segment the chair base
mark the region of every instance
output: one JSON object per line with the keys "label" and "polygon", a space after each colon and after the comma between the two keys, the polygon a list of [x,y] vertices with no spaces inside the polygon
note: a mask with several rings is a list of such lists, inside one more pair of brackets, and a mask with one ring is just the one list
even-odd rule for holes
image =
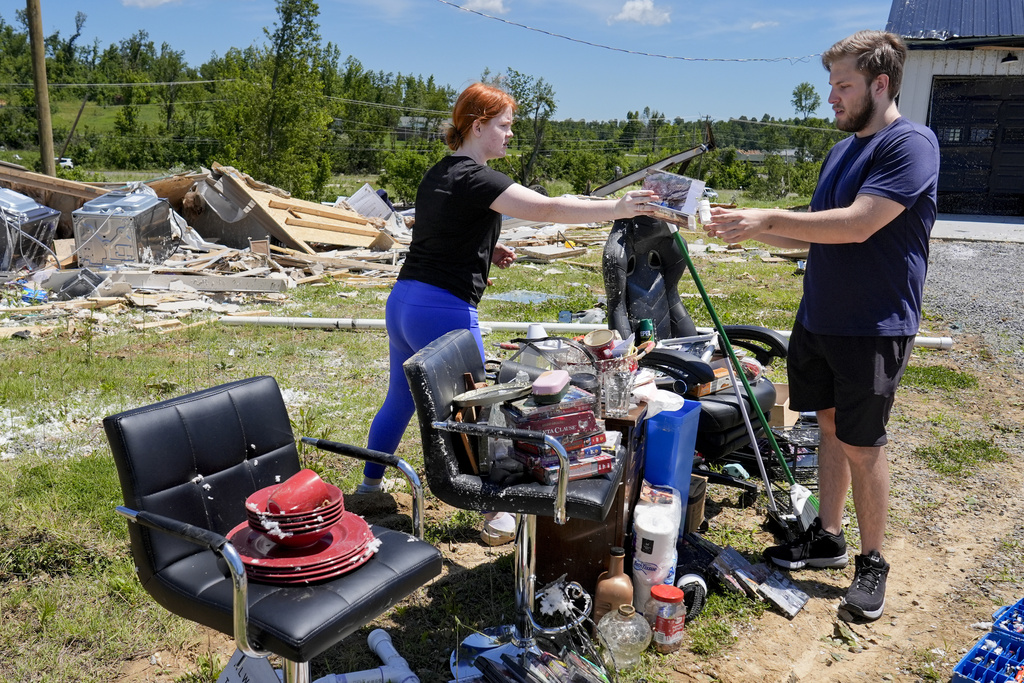
{"label": "chair base", "polygon": [[515,628],[509,624],[504,626],[492,627],[466,637],[457,649],[453,650],[450,657],[450,669],[455,681],[471,680],[480,677],[483,672],[476,666],[478,658],[485,658],[502,665],[502,656],[506,655],[518,661],[527,650],[536,653],[541,652],[533,639],[522,640],[515,638]]}

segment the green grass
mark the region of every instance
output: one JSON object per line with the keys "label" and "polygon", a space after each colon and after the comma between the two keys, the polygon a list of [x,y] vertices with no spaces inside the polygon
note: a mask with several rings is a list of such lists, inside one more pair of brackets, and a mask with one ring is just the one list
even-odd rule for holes
{"label": "green grass", "polygon": [[925,389],[938,389],[951,392],[955,391],[968,390],[977,388],[979,383],[977,377],[967,372],[960,371],[936,365],[930,366],[920,366],[911,364],[906,370],[901,385]]}
{"label": "green grass", "polygon": [[977,470],[981,465],[1006,461],[1009,457],[1005,451],[987,439],[948,436],[941,438],[937,444],[920,447],[914,450],[914,455],[922,460],[929,468],[940,474],[953,477],[968,475]]}
{"label": "green grass", "polygon": [[719,655],[728,650],[737,642],[735,628],[738,623],[752,620],[761,616],[767,608],[764,602],[753,601],[744,595],[724,590],[709,592],[707,603],[698,619],[686,625],[690,648],[693,653],[702,657],[709,658]]}

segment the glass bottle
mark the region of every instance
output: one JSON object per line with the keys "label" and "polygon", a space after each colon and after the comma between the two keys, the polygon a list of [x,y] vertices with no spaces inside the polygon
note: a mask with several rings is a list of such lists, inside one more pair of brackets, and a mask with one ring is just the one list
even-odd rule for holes
{"label": "glass bottle", "polygon": [[685,622],[686,609],[683,590],[670,584],[660,584],[652,588],[650,601],[644,615],[653,629],[653,639],[656,651],[663,654],[671,653],[678,649],[681,644]]}
{"label": "glass bottle", "polygon": [[633,597],[633,586],[629,575],[625,573],[624,566],[625,549],[621,547],[611,547],[607,571],[601,573],[598,578],[594,595],[594,605],[592,617],[595,627],[606,614],[617,609],[624,604],[631,604]]}
{"label": "glass bottle", "polygon": [[609,650],[616,670],[621,672],[634,667],[639,663],[641,653],[645,650],[652,640],[652,631],[644,617],[638,614],[631,604],[626,604],[604,616],[598,624],[598,629]]}

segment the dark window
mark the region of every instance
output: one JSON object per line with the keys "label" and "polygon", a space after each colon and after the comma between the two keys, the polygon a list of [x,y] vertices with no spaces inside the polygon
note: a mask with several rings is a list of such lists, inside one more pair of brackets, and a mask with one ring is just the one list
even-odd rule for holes
{"label": "dark window", "polygon": [[981,128],[977,127],[971,128],[970,137],[970,142],[973,144],[991,144],[995,138],[995,129],[986,127]]}

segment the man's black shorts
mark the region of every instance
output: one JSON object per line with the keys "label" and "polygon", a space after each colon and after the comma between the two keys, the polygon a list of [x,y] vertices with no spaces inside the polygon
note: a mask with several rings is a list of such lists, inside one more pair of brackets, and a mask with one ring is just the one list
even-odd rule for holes
{"label": "man's black shorts", "polygon": [[886,428],[897,387],[907,366],[913,346],[914,336],[883,337],[860,337],[813,334],[796,321],[790,340],[787,364],[790,389],[790,407],[800,413],[835,408],[836,436],[841,442],[860,447],[877,447],[887,443]]}

